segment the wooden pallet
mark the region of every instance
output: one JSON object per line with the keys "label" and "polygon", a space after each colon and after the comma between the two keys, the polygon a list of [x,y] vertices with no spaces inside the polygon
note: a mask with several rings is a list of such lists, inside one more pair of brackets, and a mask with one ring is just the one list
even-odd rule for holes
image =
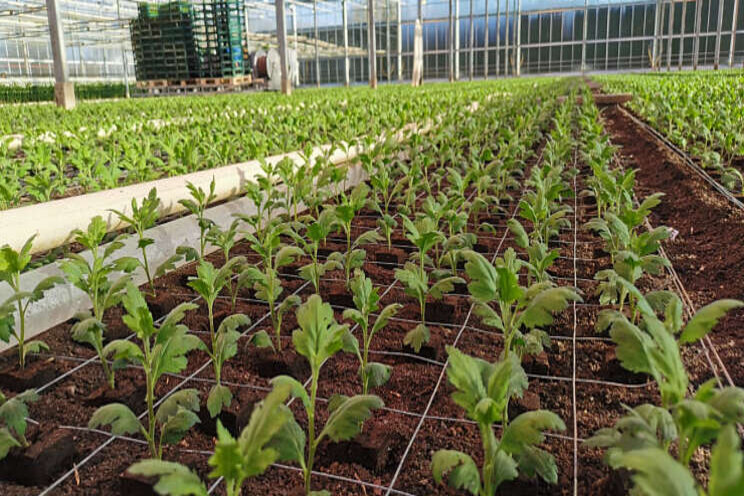
{"label": "wooden pallet", "polygon": [[136,83],[137,88],[145,90],[150,94],[160,94],[186,92],[206,92],[233,91],[252,86],[261,86],[266,82],[261,78],[253,79],[251,75],[230,77],[218,78],[194,78],[178,80],[161,80],[139,81]]}

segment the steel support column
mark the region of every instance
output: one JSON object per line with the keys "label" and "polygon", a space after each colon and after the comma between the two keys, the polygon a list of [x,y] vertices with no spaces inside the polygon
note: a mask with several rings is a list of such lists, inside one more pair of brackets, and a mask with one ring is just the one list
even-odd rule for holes
{"label": "steel support column", "polygon": [[714,71],[719,69],[720,56],[721,40],[723,24],[723,20],[724,0],[719,0],[718,5],[718,13],[717,22],[715,43],[714,64]]}
{"label": "steel support column", "polygon": [[731,69],[734,65],[734,59],[736,39],[736,29],[737,25],[739,4],[742,0],[734,0],[734,7],[732,19],[731,30],[731,35],[729,57],[728,64]]}
{"label": "steel support column", "polygon": [[401,0],[396,0],[397,6],[397,77],[398,81],[402,81],[402,24],[402,11]]}
{"label": "steel support column", "polygon": [[514,73],[517,77],[521,75],[521,26],[522,0],[517,0],[516,20],[515,33],[515,64]]}
{"label": "steel support column", "polygon": [[582,73],[586,71],[586,51],[587,45],[588,17],[588,0],[585,0],[584,4],[583,15],[583,30],[582,43],[581,66],[581,71]]}
{"label": "steel support column", "polygon": [[510,73],[509,68],[510,63],[509,56],[509,46],[510,42],[509,35],[510,27],[509,8],[509,4],[512,0],[506,0],[505,18],[506,22],[505,31],[505,38],[504,42],[505,46],[505,54],[504,52],[505,65],[504,73],[507,77]]}
{"label": "steel support column", "polygon": [[[459,80],[460,76],[460,21],[459,10],[460,0],[455,0],[455,5],[454,44],[455,55],[454,62],[454,74],[455,80]],[[423,23],[422,26],[423,29]]]}
{"label": "steel support column", "polygon": [[390,38],[390,0],[386,0],[385,7],[386,29],[386,44],[385,48],[386,58],[386,63],[387,81],[391,83],[392,74],[391,61]]}
{"label": "steel support column", "polygon": [[455,80],[454,73],[454,17],[453,9],[454,11],[453,2],[457,0],[449,0],[448,23],[448,34],[447,38],[448,42],[448,78],[449,82],[453,82]]}
{"label": "steel support column", "polygon": [[469,70],[469,80],[472,81],[473,79],[474,63],[474,29],[473,6],[473,0],[470,0],[469,5]]}
{"label": "steel support column", "polygon": [[694,39],[693,58],[693,70],[697,70],[699,61],[700,34],[702,18],[702,2],[695,2],[696,10],[695,35]]}
{"label": "steel support column", "polygon": [[653,70],[658,70],[657,63],[659,43],[659,37],[661,22],[661,18],[660,13],[662,6],[662,0],[656,0],[656,4],[654,14],[654,29],[652,49],[651,62],[651,66]]}
{"label": "steel support column", "polygon": [[314,50],[316,85],[316,87],[320,88],[320,72],[319,49],[319,42],[318,21],[317,12],[318,14],[317,4],[317,0],[313,0],[313,7],[314,29],[314,38],[315,36]]}
{"label": "steel support column", "polygon": [[672,51],[673,43],[672,45],[673,38],[674,14],[675,4],[673,0],[669,0],[669,17],[668,22],[667,45],[667,72],[671,71]]}
{"label": "steel support column", "polygon": [[682,69],[684,49],[684,41],[686,26],[686,18],[687,0],[684,0],[682,6],[681,24],[680,37],[679,36],[680,44],[678,56],[678,70],[681,71]]}
{"label": "steel support column", "polygon": [[501,22],[500,9],[500,0],[496,0],[496,42],[495,67],[495,74],[498,78],[500,71],[500,26]]}
{"label": "steel support column", "polygon": [[376,54],[376,37],[375,28],[374,5],[374,0],[368,0],[368,48],[369,70],[369,85],[374,90],[377,86]]}
{"label": "steel support column", "polygon": [[[123,71],[125,86],[125,94],[126,98],[130,98],[130,89],[128,73],[128,66],[126,53],[125,46],[123,40],[120,45],[121,54],[123,63]],[[120,0],[116,0],[117,20],[121,24]],[[247,24],[246,26],[246,33],[247,31]]]}
{"label": "steel support column", "polygon": [[489,55],[488,51],[489,47],[489,19],[488,4],[488,0],[485,0],[485,21],[484,44],[484,78],[488,80],[488,71]]}
{"label": "steel support column", "polygon": [[59,7],[57,0],[46,0],[47,11],[51,44],[53,54],[55,83],[55,101],[57,105],[66,109],[71,109],[75,107],[75,98],[74,85],[69,79],[69,73],[67,65],[63,29]]}
{"label": "steel support column", "polygon": [[344,60],[344,84],[346,87],[350,86],[350,74],[349,61],[348,38],[348,21],[347,4],[347,0],[342,0],[342,20],[343,38]]}
{"label": "steel support column", "polygon": [[287,40],[286,36],[284,0],[275,0],[276,24],[277,30],[278,48],[280,56],[281,76],[281,90],[284,95],[291,95],[291,84],[289,80],[288,73]]}

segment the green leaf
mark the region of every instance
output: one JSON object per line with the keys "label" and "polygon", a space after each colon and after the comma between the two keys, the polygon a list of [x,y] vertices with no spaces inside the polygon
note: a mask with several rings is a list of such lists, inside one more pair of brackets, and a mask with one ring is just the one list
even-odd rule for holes
{"label": "green leaf", "polygon": [[210,391],[207,400],[207,407],[211,417],[214,418],[221,412],[223,408],[227,408],[230,404],[233,398],[232,392],[230,390],[227,386],[215,384]]}
{"label": "green leaf", "polygon": [[525,309],[520,319],[527,328],[547,326],[553,322],[553,313],[559,312],[565,310],[568,306],[570,301],[582,301],[581,297],[572,289],[565,287],[553,287],[541,291],[532,298]]}
{"label": "green leaf", "polygon": [[471,281],[468,285],[468,289],[471,295],[477,300],[486,303],[499,299],[499,284],[500,274],[492,264],[484,257],[480,254],[470,250],[465,250],[463,255],[467,261],[465,265],[465,270]]}
{"label": "green leaf", "polygon": [[744,455],[740,449],[741,441],[734,425],[726,425],[718,435],[718,439],[711,452],[710,467],[710,476],[708,486],[710,496],[735,496],[744,494]]}
{"label": "green leaf", "polygon": [[195,424],[200,422],[198,415],[194,411],[188,410],[180,406],[178,410],[174,415],[168,417],[166,421],[161,426],[161,442],[168,444],[175,444],[179,442]]}
{"label": "green leaf", "polygon": [[162,425],[166,423],[170,417],[177,415],[180,409],[184,409],[198,412],[200,408],[199,393],[196,389],[184,389],[175,392],[166,398],[161,404],[156,414],[155,419],[157,423]]}
{"label": "green leaf", "polygon": [[21,437],[25,436],[27,425],[28,410],[27,403],[38,401],[38,395],[35,390],[28,390],[0,404],[0,418],[10,430],[10,431]]}
{"label": "green leaf", "polygon": [[418,324],[415,328],[409,331],[404,337],[404,345],[410,346],[416,353],[420,352],[422,346],[429,341],[430,337],[429,329],[423,324]]}
{"label": "green leaf", "polygon": [[388,382],[392,373],[392,368],[385,364],[370,361],[362,372],[368,379],[369,383],[369,387],[373,388],[381,386]]}
{"label": "green leaf", "polygon": [[566,429],[564,422],[554,413],[547,410],[538,410],[526,412],[521,414],[511,421],[503,432],[501,440],[500,448],[509,453],[519,454],[529,447],[542,443],[544,439],[543,431],[548,429],[562,431]]}
{"label": "green leaf", "polygon": [[93,414],[88,423],[88,428],[95,429],[101,426],[110,425],[112,434],[119,435],[133,434],[142,430],[142,425],[133,412],[125,405],[118,403],[112,403],[99,408]]}
{"label": "green leaf", "polygon": [[297,423],[293,416],[291,416],[282,426],[273,437],[268,445],[278,453],[278,460],[288,462],[297,462],[304,467],[305,447],[306,439],[304,431]]}
{"label": "green leaf", "polygon": [[281,375],[282,376],[277,376],[271,379],[271,384],[276,388],[288,386],[290,389],[290,393],[292,397],[300,399],[306,409],[310,407],[310,399],[303,385],[291,376]]}
{"label": "green leaf", "polygon": [[702,308],[690,319],[680,335],[680,343],[691,343],[700,339],[713,329],[721,318],[732,309],[744,307],[744,302],[728,299],[723,299],[714,302]]}
{"label": "green leaf", "polygon": [[526,446],[516,457],[520,471],[528,477],[532,478],[537,474],[547,482],[553,484],[557,483],[558,475],[558,470],[553,456],[547,452],[534,446]]}
{"label": "green leaf", "polygon": [[359,432],[364,421],[371,417],[373,409],[378,409],[383,407],[384,403],[379,397],[371,395],[357,395],[345,400],[334,409],[330,414],[316,442],[326,436],[335,442],[350,439]]}
{"label": "green leaf", "polygon": [[523,248],[527,248],[529,245],[529,238],[524,228],[518,220],[514,218],[512,218],[507,221],[507,225],[509,229],[512,233],[514,237],[515,242],[519,247]]}
{"label": "green leaf", "polygon": [[294,331],[292,337],[293,343],[297,352],[308,359],[312,368],[317,370],[324,361],[342,348],[343,344],[343,336],[347,327],[336,323],[332,309],[329,304],[322,301],[319,295],[313,294],[297,311],[297,319],[300,329]]}
{"label": "green leaf", "polygon": [[433,455],[431,466],[433,477],[436,483],[440,484],[446,475],[449,486],[455,489],[464,489],[477,496],[480,493],[481,483],[479,472],[475,463],[469,455],[458,451],[450,450],[439,450]]}
{"label": "green leaf", "polygon": [[198,476],[187,467],[178,463],[154,459],[149,459],[140,461],[130,466],[127,471],[131,474],[157,478],[157,482],[153,488],[157,494],[175,496],[207,496],[207,489]]}
{"label": "green leaf", "polygon": [[652,496],[698,496],[695,480],[688,470],[671,457],[666,451],[659,448],[647,448],[620,454],[615,460],[615,466],[625,468],[634,472],[632,478],[637,489],[645,495]]}
{"label": "green leaf", "polygon": [[3,427],[4,428],[0,428],[0,460],[4,459],[7,455],[11,448],[16,447],[20,447],[21,445],[12,435],[7,428]]}

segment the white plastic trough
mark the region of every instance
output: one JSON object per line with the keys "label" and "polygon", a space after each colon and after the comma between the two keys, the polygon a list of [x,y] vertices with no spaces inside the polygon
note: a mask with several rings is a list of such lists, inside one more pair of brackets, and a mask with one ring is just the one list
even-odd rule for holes
{"label": "white plastic trough", "polygon": [[[71,232],[76,229],[85,229],[93,217],[100,215],[107,221],[109,232],[126,227],[109,209],[116,209],[131,214],[131,202],[134,197],[140,202],[155,187],[162,204],[160,216],[184,212],[184,207],[177,201],[189,197],[187,182],[206,190],[214,177],[215,183],[216,203],[239,195],[245,182],[258,176],[261,172],[259,160],[247,162],[170,178],[28,206],[0,212],[0,225],[2,229],[2,244],[8,244],[17,251],[31,235],[36,235],[33,252],[46,251],[69,242]],[[88,295],[66,282],[46,292],[43,299],[29,306],[26,321],[26,340],[31,338],[71,318],[77,313],[92,307]],[[174,253],[177,247],[186,245],[199,249],[199,228],[194,216],[190,215],[150,228],[146,234],[156,242],[148,247],[148,261],[151,267],[158,266]],[[206,216],[222,228],[229,227],[235,213],[252,214],[256,212],[255,205],[248,199],[241,197],[207,209]],[[335,164],[349,163],[346,187],[351,188],[366,179],[366,174],[356,159],[363,150],[361,146],[350,146],[347,151],[336,150],[329,159]],[[24,273],[21,278],[21,290],[29,290],[44,278],[54,275],[62,275],[58,261]],[[409,124],[391,136],[398,143],[406,139],[409,132],[425,134],[434,127],[429,123],[424,126]],[[142,259],[135,237],[129,237],[116,256],[129,256]],[[267,162],[276,163],[287,157],[299,165],[304,162],[298,151],[266,158]],[[8,285],[4,282],[0,287],[0,302],[4,301],[13,293]],[[139,269],[132,275],[137,286],[146,282],[145,274]],[[313,149],[311,157],[320,156],[330,150],[330,145],[324,145]],[[8,344],[0,342],[0,351],[16,346],[15,340]],[[207,245],[207,252],[213,252],[217,248]],[[386,137],[380,136],[372,146],[381,142]],[[90,251],[80,253],[90,260]]]}

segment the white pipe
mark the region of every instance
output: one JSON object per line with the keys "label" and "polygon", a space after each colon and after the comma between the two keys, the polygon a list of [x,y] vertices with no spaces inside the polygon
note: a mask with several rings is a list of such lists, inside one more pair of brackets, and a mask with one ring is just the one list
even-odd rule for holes
{"label": "white pipe", "polygon": [[[261,172],[260,161],[253,160],[246,162],[133,185],[26,206],[0,212],[0,223],[3,227],[3,243],[18,251],[32,235],[37,235],[33,247],[32,253],[44,252],[70,242],[72,230],[86,228],[92,218],[100,215],[108,224],[109,232],[125,226],[110,210],[114,209],[131,214],[131,199],[143,200],[152,188],[156,188],[162,205],[159,213],[161,217],[186,211],[178,201],[189,197],[188,182],[207,191],[214,177],[216,201],[222,201],[240,194],[245,182],[258,176]],[[352,146],[344,153],[343,146],[331,155],[330,159],[335,165],[355,158],[362,150],[356,146]],[[275,164],[287,157],[299,164],[302,160],[299,151],[268,157],[266,163]],[[313,148],[311,158],[322,156],[330,149],[331,144]],[[404,129],[416,129],[416,125],[408,125]],[[398,132],[398,141],[402,140],[402,133]]]}
{"label": "white pipe", "polygon": [[[260,173],[258,160],[244,163],[102,192],[45,203],[3,212],[2,223],[6,214],[12,214],[14,224],[8,231],[14,243],[21,239],[28,239],[28,233],[38,232],[39,236],[34,245],[35,252],[42,246],[53,246],[60,238],[66,243],[70,229],[85,229],[93,216],[102,215],[108,221],[109,231],[124,226],[109,212],[109,208],[124,209],[129,215],[132,198],[137,198],[138,204],[151,188],[156,186],[163,206],[160,213],[164,215],[185,210],[176,201],[189,196],[185,184],[189,180],[197,186],[207,189],[214,175],[216,185],[217,201],[229,198],[241,190],[242,184]],[[43,299],[30,305],[26,318],[26,338],[28,339],[70,319],[77,313],[90,308],[91,303],[87,295],[67,282],[46,292]],[[156,241],[148,249],[148,262],[153,267],[159,266],[181,246],[199,247],[199,231],[197,222],[193,214],[147,229],[146,236]],[[256,214],[255,205],[244,197],[207,209],[205,216],[224,229],[230,225],[236,213]],[[20,284],[21,290],[30,290],[41,280],[50,276],[64,276],[59,267],[59,261],[22,274]],[[428,122],[422,126],[409,124],[393,134],[392,139],[399,144],[411,133],[426,134],[435,124]],[[350,146],[347,152],[335,151],[330,160],[336,165],[352,161],[363,151],[363,146]],[[348,169],[345,187],[350,188],[367,178],[360,164],[356,163]],[[142,259],[136,238],[132,236],[124,241],[124,247],[116,253],[117,257],[127,256]],[[297,151],[267,158],[266,162],[275,163],[289,156],[298,166],[304,162]],[[0,287],[0,303],[13,295],[10,287],[4,282]],[[139,268],[134,274],[134,283],[138,285],[147,282],[144,274]],[[331,145],[324,145],[313,150],[311,157],[317,157]],[[18,211],[28,211],[25,224],[17,222],[25,215],[18,215]],[[0,351],[15,345],[14,341],[8,344],[0,342]],[[80,254],[90,261],[92,255],[87,251]],[[380,136],[372,147],[385,140],[385,136]],[[208,245],[207,252],[214,252],[216,248]],[[28,228],[43,220],[42,224],[33,229]]]}

